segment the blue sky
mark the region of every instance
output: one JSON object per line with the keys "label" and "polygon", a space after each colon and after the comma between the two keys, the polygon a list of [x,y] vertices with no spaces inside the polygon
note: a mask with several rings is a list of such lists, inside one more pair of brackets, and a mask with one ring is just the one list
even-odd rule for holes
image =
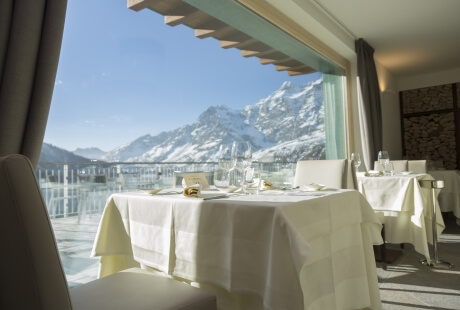
{"label": "blue sky", "polygon": [[257,102],[279,88],[284,81],[289,80],[302,85],[318,76],[289,77],[286,72],[277,72],[272,65],[260,65],[258,58],[244,58],[238,49],[221,49],[217,40],[211,38],[201,39],[194,37],[193,30],[181,25],[173,27],[164,24],[163,16],[150,10],[134,11],[127,8],[127,0],[69,0],[60,60],[45,138],[45,142],[69,150],[97,146],[106,152],[146,134],[153,135],[178,128],[186,124],[192,124],[207,107],[222,104],[238,109]]}

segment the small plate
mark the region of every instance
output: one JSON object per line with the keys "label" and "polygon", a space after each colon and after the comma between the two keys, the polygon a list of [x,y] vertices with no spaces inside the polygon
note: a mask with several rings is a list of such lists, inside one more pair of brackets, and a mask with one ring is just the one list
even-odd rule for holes
{"label": "small plate", "polygon": [[140,189],[144,192],[149,193],[147,194],[152,195],[156,194],[162,190],[161,188],[159,189],[154,189],[150,188],[152,189]]}
{"label": "small plate", "polygon": [[305,185],[303,187],[308,190],[313,191],[318,191],[325,187],[325,185],[313,183]]}
{"label": "small plate", "polygon": [[413,172],[411,171],[402,171],[401,174],[404,175],[409,175]]}
{"label": "small plate", "polygon": [[226,193],[230,193],[234,192],[240,188],[241,187],[233,186],[228,186],[230,187],[222,188],[218,187],[218,191],[219,190]]}

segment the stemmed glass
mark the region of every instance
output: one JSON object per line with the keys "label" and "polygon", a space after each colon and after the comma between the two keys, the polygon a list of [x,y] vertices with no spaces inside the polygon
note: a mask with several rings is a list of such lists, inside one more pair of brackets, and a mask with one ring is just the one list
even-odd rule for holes
{"label": "stemmed glass", "polygon": [[232,156],[236,162],[235,167],[238,172],[240,172],[240,182],[242,193],[247,194],[244,186],[245,170],[251,165],[252,161],[252,154],[251,147],[249,142],[241,141],[234,141],[232,148]]}
{"label": "stemmed glass", "polygon": [[386,171],[386,166],[389,162],[390,160],[389,155],[387,151],[380,151],[378,154],[378,160],[381,166],[382,165],[384,169],[384,171]]}
{"label": "stemmed glass", "polygon": [[229,186],[230,176],[230,172],[235,168],[236,162],[232,154],[232,147],[229,145],[221,145],[217,155],[217,159],[218,165],[214,172],[214,185],[219,188],[226,188]]}
{"label": "stemmed glass", "polygon": [[358,153],[352,153],[351,156],[351,160],[353,160],[355,167],[355,171],[358,172],[358,167],[360,166],[361,162],[360,154]]}
{"label": "stemmed glass", "polygon": [[232,147],[225,145],[221,145],[219,150],[218,157],[218,163],[220,168],[225,171],[228,172],[235,168],[236,162],[235,158],[233,156],[232,151]]}

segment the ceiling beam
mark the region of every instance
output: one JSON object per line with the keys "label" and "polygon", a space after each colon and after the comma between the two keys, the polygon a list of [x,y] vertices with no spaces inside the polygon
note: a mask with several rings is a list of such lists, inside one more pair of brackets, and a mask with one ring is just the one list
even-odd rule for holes
{"label": "ceiling beam", "polygon": [[225,27],[218,28],[208,27],[208,29],[203,29],[206,27],[201,27],[201,29],[196,29],[194,30],[195,36],[202,39],[204,38],[211,37],[216,38],[220,37],[224,37],[236,31],[235,30],[234,28],[230,26],[223,26]]}
{"label": "ceiling beam", "polygon": [[221,40],[220,42],[220,46],[225,49],[232,48],[241,48],[245,46],[247,46],[256,42],[259,42],[255,39],[250,37],[248,39],[239,41],[233,41]]}

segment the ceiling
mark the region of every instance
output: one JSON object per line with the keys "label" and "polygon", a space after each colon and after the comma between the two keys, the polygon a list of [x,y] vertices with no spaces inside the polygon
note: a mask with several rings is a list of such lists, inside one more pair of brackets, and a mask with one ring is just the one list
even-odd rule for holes
{"label": "ceiling", "polygon": [[337,21],[354,39],[363,38],[375,49],[374,58],[391,72],[399,77],[423,74],[460,68],[460,0],[328,0],[301,0],[314,2],[324,9],[327,15]]}

